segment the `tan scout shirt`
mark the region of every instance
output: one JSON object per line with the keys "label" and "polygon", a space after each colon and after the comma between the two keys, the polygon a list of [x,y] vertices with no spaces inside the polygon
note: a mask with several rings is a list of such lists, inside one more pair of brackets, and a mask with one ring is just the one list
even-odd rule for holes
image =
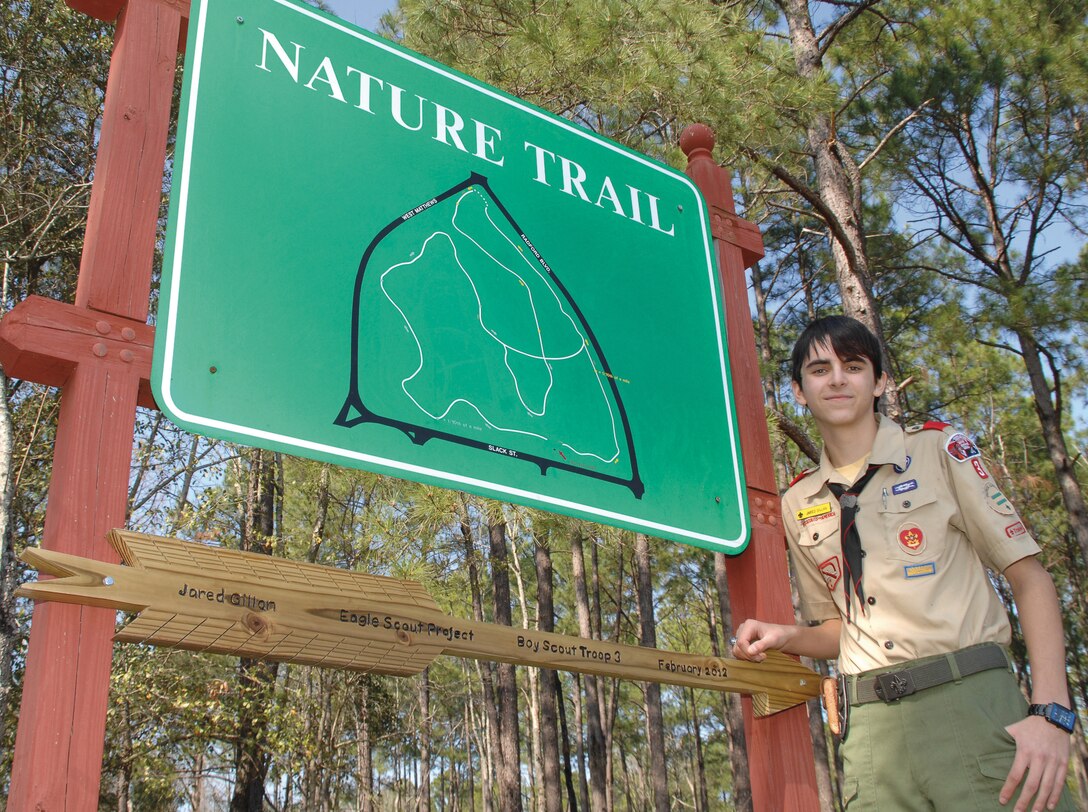
{"label": "tan scout shirt", "polygon": [[1011,631],[1005,611],[984,568],[1000,572],[1015,562],[1040,550],[984,465],[977,449],[965,435],[941,423],[905,431],[893,421],[882,416],[869,463],[882,466],[860,495],[856,520],[864,553],[862,585],[866,599],[864,607],[854,595],[853,623],[847,623],[838,503],[826,483],[845,482],[824,453],[819,467],[798,479],[783,497],[784,524],[798,573],[802,615],[809,620],[843,619],[839,663],[841,673],[852,674],[985,642],[1010,643]]}

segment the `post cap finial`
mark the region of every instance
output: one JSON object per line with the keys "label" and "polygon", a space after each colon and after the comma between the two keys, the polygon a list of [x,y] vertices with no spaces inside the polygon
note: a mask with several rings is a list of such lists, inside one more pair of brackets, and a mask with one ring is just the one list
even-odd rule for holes
{"label": "post cap finial", "polygon": [[680,146],[684,153],[690,158],[696,150],[704,149],[708,152],[712,151],[716,140],[713,130],[706,124],[697,123],[686,126],[680,136]]}

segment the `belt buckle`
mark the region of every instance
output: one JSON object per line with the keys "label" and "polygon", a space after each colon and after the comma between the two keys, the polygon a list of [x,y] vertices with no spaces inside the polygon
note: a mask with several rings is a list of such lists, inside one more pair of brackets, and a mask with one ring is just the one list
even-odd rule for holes
{"label": "belt buckle", "polygon": [[886,703],[891,703],[916,692],[916,688],[909,670],[876,675],[874,689],[877,696]]}

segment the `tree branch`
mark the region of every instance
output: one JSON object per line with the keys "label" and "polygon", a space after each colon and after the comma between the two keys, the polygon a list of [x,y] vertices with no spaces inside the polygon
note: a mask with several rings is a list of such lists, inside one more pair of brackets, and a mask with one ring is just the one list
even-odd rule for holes
{"label": "tree branch", "polygon": [[818,463],[821,455],[820,450],[809,437],[804,429],[778,408],[771,411],[777,426],[789,439],[793,441],[800,451],[814,463]]}

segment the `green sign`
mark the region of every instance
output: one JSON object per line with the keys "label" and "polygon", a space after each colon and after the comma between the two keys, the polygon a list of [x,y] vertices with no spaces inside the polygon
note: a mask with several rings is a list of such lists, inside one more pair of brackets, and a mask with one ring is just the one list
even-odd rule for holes
{"label": "green sign", "polygon": [[154,384],[159,405],[177,424],[191,431],[490,496],[727,552],[743,549],[749,530],[739,443],[729,383],[723,316],[705,203],[686,175],[294,0],[205,0],[193,3],[156,339]]}

